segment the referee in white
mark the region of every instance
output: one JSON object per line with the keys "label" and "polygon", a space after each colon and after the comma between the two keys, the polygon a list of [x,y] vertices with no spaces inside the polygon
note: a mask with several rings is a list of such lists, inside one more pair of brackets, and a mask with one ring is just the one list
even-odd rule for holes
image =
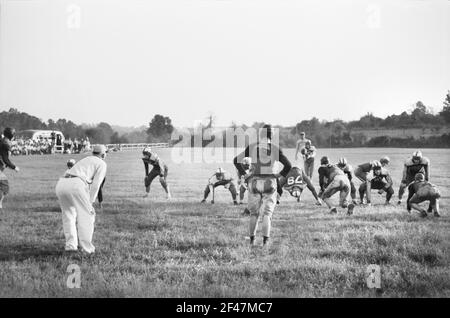
{"label": "referee in white", "polygon": [[83,252],[90,254],[95,252],[95,248],[92,243],[92,239],[94,230],[95,212],[93,205],[97,197],[99,189],[106,175],[107,165],[104,160],[106,156],[106,147],[102,145],[97,145],[93,147],[93,154],[80,160],[71,168],[66,172],[63,178],[60,178],[56,186],[56,192],[62,212],[63,228],[66,242],[65,247],[66,251],[78,251],[78,241]]}

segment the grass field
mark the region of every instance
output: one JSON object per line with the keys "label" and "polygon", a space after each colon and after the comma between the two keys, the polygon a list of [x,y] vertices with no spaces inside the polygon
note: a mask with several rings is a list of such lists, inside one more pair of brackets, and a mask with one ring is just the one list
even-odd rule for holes
{"label": "grass field", "polygon": [[[142,200],[144,171],[139,152],[112,153],[107,157],[108,171],[104,192],[105,200],[103,211],[98,211],[94,241],[97,251],[94,257],[62,255],[64,243],[60,212],[54,189],[58,177],[63,174],[67,158],[81,159],[81,155],[13,157],[21,170],[19,174],[7,170],[11,185],[11,192],[0,215],[0,297],[273,297],[450,297],[450,221],[448,207],[450,192],[450,150],[425,150],[424,154],[430,158],[432,182],[438,185],[441,191],[441,218],[421,218],[415,214],[408,214],[404,207],[382,205],[384,199],[374,192],[374,207],[358,208],[350,218],[342,210],[336,215],[329,215],[326,208],[314,206],[312,196],[306,189],[301,204],[286,195],[274,213],[272,243],[269,249],[250,248],[246,239],[248,218],[241,215],[243,207],[233,206],[228,190],[219,189],[216,194],[216,204],[200,204],[206,180],[220,164],[172,163],[170,149],[160,149],[159,154],[169,165],[169,182],[175,199],[167,202],[156,178],[149,200]],[[326,154],[334,161],[344,154],[353,166],[386,155],[391,157],[391,169],[397,194],[402,164],[413,149],[320,149],[318,156]],[[366,286],[366,267],[377,263],[381,268],[381,290],[376,292]],[[81,269],[81,289],[69,289],[66,285],[68,264],[78,264]],[[231,162],[220,165],[234,173]],[[288,157],[293,159],[293,150],[287,150]],[[312,180],[318,185],[316,174]],[[256,244],[261,245],[260,235]]]}

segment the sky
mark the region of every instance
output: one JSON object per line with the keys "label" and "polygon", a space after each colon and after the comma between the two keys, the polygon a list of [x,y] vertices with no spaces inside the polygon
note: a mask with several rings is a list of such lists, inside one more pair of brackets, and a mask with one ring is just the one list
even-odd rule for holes
{"label": "sky", "polygon": [[398,0],[394,1],[336,0],[308,1],[274,0],[103,0],[46,0],[0,0],[0,111],[14,107],[43,119],[68,118],[79,124],[105,122],[116,125],[129,126],[146,125],[156,113],[169,116],[176,127],[190,127],[211,114],[215,116],[217,125],[224,126],[232,122],[249,124],[259,121],[288,126],[309,118],[354,120],[369,112],[381,117],[410,109],[417,100],[439,112],[450,84],[450,0]]}

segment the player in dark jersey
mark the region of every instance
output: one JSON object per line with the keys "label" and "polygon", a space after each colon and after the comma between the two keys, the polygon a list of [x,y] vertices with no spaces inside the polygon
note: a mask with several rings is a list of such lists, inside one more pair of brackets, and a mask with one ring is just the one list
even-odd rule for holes
{"label": "player in dark jersey", "polygon": [[[277,179],[280,175],[286,177],[291,168],[291,164],[277,144],[273,143],[272,140],[276,140],[275,132],[270,125],[265,125],[260,130],[258,140],[245,148],[244,152],[235,157],[233,162],[239,173],[245,175],[248,185],[248,209],[250,212],[249,230],[250,234],[250,244],[254,246],[254,243],[259,215],[262,211],[263,215],[262,221],[263,245],[267,245],[270,236],[272,216],[276,205],[277,197]],[[252,157],[252,167],[250,173],[246,175],[244,170],[239,164],[246,157]],[[278,161],[283,165],[283,169],[277,174],[274,170],[274,164]]]}
{"label": "player in dark jersey", "polygon": [[311,192],[316,200],[316,205],[322,205],[319,198],[317,193],[309,177],[305,173],[302,169],[296,166],[293,166],[286,177],[279,176],[279,183],[281,187],[289,192],[293,197],[297,198],[297,201],[300,202],[302,192],[306,186]]}
{"label": "player in dark jersey", "polygon": [[[144,163],[145,171],[145,177],[144,181],[146,192],[144,198],[148,197],[150,191],[150,187],[153,180],[159,175],[159,180],[161,185],[165,191],[167,196],[167,199],[171,199],[171,196],[168,184],[167,183],[168,168],[166,164],[159,158],[157,154],[152,151],[150,147],[146,147],[143,151],[143,157],[142,159]],[[153,166],[152,170],[149,171],[149,165]]]}
{"label": "player in dark jersey", "polygon": [[394,193],[393,184],[392,178],[391,178],[387,169],[380,167],[374,167],[372,173],[367,178],[368,182],[362,183],[359,188],[360,199],[362,203],[365,193],[367,193],[367,204],[370,205],[371,203],[371,189],[379,190],[378,193],[382,194],[386,191],[386,198],[385,205],[390,204],[390,199]]}
{"label": "player in dark jersey", "polygon": [[208,179],[208,183],[204,191],[204,196],[201,202],[202,203],[206,202],[206,200],[210,192],[213,191],[213,199],[211,200],[211,204],[215,204],[214,197],[214,192],[216,187],[220,186],[224,186],[224,188],[229,190],[232,196],[233,202],[236,206],[238,204],[237,199],[237,193],[236,188],[233,182],[233,179],[230,173],[219,167],[215,173]]}
{"label": "player in dark jersey", "polygon": [[340,192],[340,201],[339,205],[344,208],[348,208],[347,213],[349,215],[353,214],[353,211],[355,206],[353,203],[347,204],[347,198],[350,191],[350,182],[348,178],[341,169],[334,165],[330,164],[328,157],[324,156],[320,160],[321,165],[318,170],[319,174],[320,193],[319,195],[326,204],[330,210],[330,213],[337,213],[337,209],[332,203],[330,199],[335,193]]}
{"label": "player in dark jersey", "polygon": [[357,204],[356,197],[356,188],[353,181],[353,170],[352,166],[348,163],[346,158],[340,158],[338,161],[337,166],[345,173],[348,178],[350,182],[350,193],[352,201],[353,204]]}
{"label": "player in dark jersey", "polygon": [[239,204],[243,204],[244,196],[248,186],[246,181],[245,180],[245,174],[248,174],[250,172],[251,164],[251,158],[249,157],[245,157],[242,162],[241,165],[245,173],[243,176],[239,171],[237,171],[238,179],[239,199]]}
{"label": "player in dark jersey", "polygon": [[418,173],[422,173],[424,176],[426,181],[429,181],[430,169],[430,163],[429,159],[423,156],[421,151],[415,151],[411,158],[407,159],[404,165],[402,179],[399,189],[398,196],[398,204],[402,204],[402,198],[406,188],[410,183],[414,181],[415,175]]}
{"label": "player in dark jersey", "polygon": [[6,127],[3,132],[4,137],[0,141],[0,209],[4,208],[3,207],[3,200],[5,196],[9,193],[9,181],[4,173],[4,169],[9,168],[14,170],[18,173],[20,169],[10,160],[11,150],[11,142],[15,134],[15,130],[11,128]]}
{"label": "player in dark jersey", "polygon": [[437,187],[426,180],[424,173],[417,173],[413,182],[409,184],[408,189],[407,209],[409,213],[412,208],[420,212],[422,217],[427,217],[427,211],[419,206],[420,202],[429,201],[431,209],[434,211],[434,217],[440,217],[439,208],[439,199],[441,196],[439,191]]}

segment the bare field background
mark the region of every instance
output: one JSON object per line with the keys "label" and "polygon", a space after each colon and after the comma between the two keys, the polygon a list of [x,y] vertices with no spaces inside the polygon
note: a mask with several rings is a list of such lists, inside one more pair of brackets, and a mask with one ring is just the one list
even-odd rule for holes
{"label": "bare field background", "polygon": [[[167,202],[157,179],[152,186],[151,199],[142,200],[144,172],[140,151],[110,153],[107,158],[108,170],[104,191],[105,201],[103,210],[97,212],[94,241],[97,251],[94,257],[62,255],[63,237],[60,211],[54,191],[57,179],[65,170],[65,163],[70,158],[80,159],[82,155],[31,156],[12,158],[21,169],[19,174],[7,170],[11,185],[11,192],[0,215],[0,297],[277,297],[450,297],[450,222],[448,210],[450,170],[450,149],[426,149],[423,154],[431,159],[431,181],[440,187],[442,217],[422,219],[415,214],[408,214],[403,206],[383,206],[384,199],[374,192],[374,207],[358,207],[350,218],[342,210],[336,215],[329,215],[326,208],[314,206],[312,195],[306,189],[301,204],[285,194],[273,217],[273,240],[269,249],[249,248],[246,238],[248,218],[240,215],[244,206],[233,206],[229,192],[218,188],[215,205],[199,203],[208,178],[219,165],[235,174],[232,163],[175,163],[171,160],[174,149],[158,149],[159,154],[169,165],[169,182],[174,198]],[[397,193],[404,161],[414,149],[354,149],[320,149],[317,157],[327,154],[333,162],[344,155],[353,166],[387,155],[392,159],[390,169]],[[366,267],[371,264],[380,264],[382,290],[376,293],[366,287]],[[69,264],[78,264],[81,268],[81,289],[68,289],[66,268]],[[291,160],[295,151],[289,149],[285,151]],[[318,186],[317,171],[313,183]],[[260,235],[256,244],[261,245]]]}

